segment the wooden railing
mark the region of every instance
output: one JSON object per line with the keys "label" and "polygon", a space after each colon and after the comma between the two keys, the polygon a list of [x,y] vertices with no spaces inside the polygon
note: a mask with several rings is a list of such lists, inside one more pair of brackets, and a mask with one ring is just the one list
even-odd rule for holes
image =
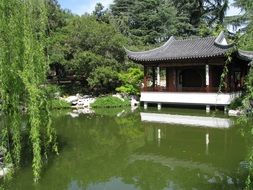
{"label": "wooden railing", "polygon": [[141,91],[144,92],[218,92],[218,87],[209,87],[208,89],[205,87],[184,87],[175,89],[171,89],[167,87],[159,86],[155,86],[157,87],[150,87],[142,88]]}

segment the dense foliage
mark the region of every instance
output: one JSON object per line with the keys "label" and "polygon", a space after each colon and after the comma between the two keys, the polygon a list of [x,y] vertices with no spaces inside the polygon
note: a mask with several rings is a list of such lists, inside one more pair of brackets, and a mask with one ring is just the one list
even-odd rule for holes
{"label": "dense foliage", "polygon": [[[204,0],[198,1],[200,0],[183,0],[177,1],[179,0],[173,0],[173,2],[176,7],[178,12],[177,16],[180,18],[179,31],[178,31],[180,35],[186,36],[193,35],[198,35],[200,31],[203,27],[211,29],[217,27],[217,25],[222,24],[224,20],[226,12],[228,8],[228,0],[213,0],[215,1]],[[206,35],[210,35],[207,32]]]}
{"label": "dense foliage", "polygon": [[[141,42],[145,44],[152,43],[158,43],[167,39],[170,35],[183,36],[199,35],[200,29],[204,27],[207,28],[216,28],[218,25],[223,23],[228,6],[228,0],[216,0],[212,1],[206,0],[199,1],[199,0],[149,0],[142,1],[134,0],[115,0],[111,6],[111,10],[113,17],[116,21],[120,31],[125,35],[130,37],[135,42]],[[210,34],[209,32],[204,35]]]}
{"label": "dense foliage", "polygon": [[[109,8],[105,10],[101,3],[97,4],[92,14],[85,14],[81,16],[74,15],[67,11],[60,8],[57,0],[47,0],[49,24],[47,28],[48,38],[48,45],[47,50],[49,57],[51,71],[49,75],[54,82],[61,83],[70,83],[69,87],[78,86],[86,93],[108,93],[115,92],[115,89],[122,91],[138,94],[137,86],[140,86],[140,81],[125,82],[118,73],[125,73],[132,67],[132,63],[127,60],[123,46],[133,50],[137,50],[156,47],[163,43],[172,35],[180,37],[197,35],[204,36],[215,34],[224,28],[223,23],[228,4],[227,0],[204,1],[190,0],[192,1],[156,0],[146,0],[142,1],[134,0],[115,0]],[[131,88],[135,90],[128,90]]]}
{"label": "dense foliage", "polygon": [[[45,33],[47,23],[45,1],[41,0],[36,1],[30,0],[21,1],[17,0],[2,0],[0,3],[0,29],[1,33],[0,38],[0,42],[1,46],[0,51],[0,91],[2,100],[2,105],[3,117],[5,121],[1,134],[1,145],[7,150],[4,161],[8,164],[12,163],[14,167],[18,167],[21,161],[21,154],[24,149],[23,144],[30,144],[33,157],[33,169],[35,182],[39,179],[40,173],[42,166],[42,156],[47,157],[47,152],[53,148],[57,152],[54,140],[54,132],[51,126],[49,107],[47,99],[47,94],[45,90],[46,82],[46,75],[48,67],[45,57]],[[27,112],[28,123],[25,129],[29,134],[29,139],[25,138],[25,133],[22,129],[22,112]],[[26,140],[29,142],[20,143]]]}
{"label": "dense foliage", "polygon": [[176,10],[171,1],[169,0],[164,1],[158,0],[152,0],[136,1],[138,0],[131,1],[119,0],[115,0],[111,7],[112,14],[119,29],[123,34],[131,38],[136,45],[136,42],[147,44],[151,43],[152,44],[161,42],[165,40],[170,36],[176,34],[177,30],[176,26],[177,24]]}
{"label": "dense foliage", "polygon": [[[249,0],[236,0],[235,3],[235,5],[241,8],[244,12],[244,14],[243,15],[239,15],[238,17],[241,23],[244,26],[243,29],[245,32],[241,34],[239,34],[238,42],[237,43],[239,48],[246,50],[253,50],[253,2]],[[252,67],[251,67],[247,77],[246,82],[247,92],[243,102],[246,109],[252,109],[253,103],[252,105],[253,95],[253,71]],[[246,26],[245,24],[245,20],[247,24]]]}
{"label": "dense foliage", "polygon": [[56,99],[52,99],[51,102],[51,108],[54,109],[70,109],[71,108],[71,104],[65,101],[66,100]]}
{"label": "dense foliage", "polygon": [[118,87],[116,90],[122,93],[135,95],[138,94],[139,94],[139,90],[141,86],[142,80],[143,82],[144,73],[138,68],[129,68],[127,71],[119,74],[119,78],[122,82],[122,86]]}
{"label": "dense foliage", "polygon": [[105,97],[100,97],[96,99],[94,103],[93,103],[90,105],[94,108],[101,108],[118,107],[122,107],[130,105],[130,104],[129,100],[125,99],[121,99],[117,97],[111,96],[107,96]]}
{"label": "dense foliage", "polygon": [[[248,155],[246,157],[248,168],[247,177],[245,181],[245,190],[249,190],[253,188],[253,155],[252,138],[253,134],[252,123],[253,98],[253,70],[251,66],[249,72],[245,81],[246,85],[246,93],[242,101],[243,108],[246,110],[247,114],[239,118],[238,122],[244,125],[244,129],[242,130],[242,134],[245,138],[247,142],[249,151]],[[240,29],[237,36],[236,41],[237,48],[240,48],[246,50],[253,50],[253,0],[235,0],[234,5],[241,9],[243,14],[234,16],[227,19],[235,26],[235,28],[239,27]],[[252,117],[246,117],[250,115]],[[250,64],[252,65],[252,61]]]}
{"label": "dense foliage", "polygon": [[74,75],[76,80],[80,81],[84,87],[94,91],[98,90],[105,92],[112,91],[118,86],[118,77],[117,72],[120,72],[125,66],[124,62],[125,60],[125,54],[123,46],[125,38],[110,25],[105,23],[99,22],[93,17],[89,16],[83,16],[81,17],[75,17],[70,20],[67,26],[62,27],[59,31],[55,33],[50,37],[49,48],[49,52],[51,67],[55,69],[59,79],[66,78]]}
{"label": "dense foliage", "polygon": [[249,50],[253,51],[253,2],[249,0],[239,0],[235,1],[235,6],[236,6],[241,9],[244,13],[244,14],[236,16],[238,21],[237,24],[239,24],[243,33],[240,37],[239,42],[239,47],[245,50]]}

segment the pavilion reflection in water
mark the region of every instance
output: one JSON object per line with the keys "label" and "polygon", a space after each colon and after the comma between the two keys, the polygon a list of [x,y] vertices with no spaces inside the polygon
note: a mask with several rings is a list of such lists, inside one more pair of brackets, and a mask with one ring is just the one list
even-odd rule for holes
{"label": "pavilion reflection in water", "polygon": [[141,117],[141,121],[150,122],[166,123],[173,124],[185,125],[192,126],[206,127],[219,128],[228,128],[233,125],[233,122],[228,118],[209,117],[197,116],[180,115],[176,114],[168,114],[150,113],[146,113],[142,112],[140,113]]}
{"label": "pavilion reflection in water", "polygon": [[[223,118],[200,116],[194,116],[173,114],[147,113],[140,113],[142,124],[145,128],[146,146],[142,147],[139,151],[131,156],[131,162],[143,161],[155,164],[158,164],[169,169],[168,172],[175,172],[184,170],[186,174],[191,174],[193,179],[198,179],[202,178],[202,182],[215,185],[212,187],[218,187],[222,184],[227,187],[231,187],[238,183],[238,171],[242,156],[245,152],[243,144],[238,135],[235,135],[236,127],[232,127],[234,122],[228,118]],[[240,150],[235,155],[235,150]],[[181,175],[187,178],[183,173]],[[157,122],[157,126],[153,124]],[[233,156],[233,160],[229,159]]]}

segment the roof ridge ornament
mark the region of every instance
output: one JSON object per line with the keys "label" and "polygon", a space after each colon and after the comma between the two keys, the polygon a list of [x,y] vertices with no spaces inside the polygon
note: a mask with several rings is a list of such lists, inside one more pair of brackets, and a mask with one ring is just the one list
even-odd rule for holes
{"label": "roof ridge ornament", "polygon": [[172,36],[167,40],[168,41],[161,46],[162,47],[169,45],[172,41],[176,40],[174,36]]}
{"label": "roof ridge ornament", "polygon": [[226,48],[234,46],[233,42],[232,44],[228,44],[226,39],[225,36],[224,31],[221,31],[220,33],[215,40],[214,44],[222,48],[224,48],[222,47]]}

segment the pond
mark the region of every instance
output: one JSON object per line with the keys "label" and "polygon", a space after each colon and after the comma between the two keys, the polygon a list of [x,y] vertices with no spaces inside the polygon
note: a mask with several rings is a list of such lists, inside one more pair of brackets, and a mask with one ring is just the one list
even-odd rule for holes
{"label": "pond", "polygon": [[[42,173],[40,183],[33,185],[31,165],[26,165],[19,170],[6,188],[12,190],[84,190],[168,190],[185,189],[189,190],[242,189],[245,179],[245,160],[248,148],[245,139],[241,136],[241,126],[233,126],[233,120],[221,114],[215,117],[211,115],[207,117],[203,110],[163,109],[167,111],[157,113],[151,109],[147,111],[139,110],[133,112],[129,111],[103,109],[105,110],[98,110],[94,113],[75,115],[67,113],[56,113],[53,119],[53,125],[56,127],[59,139],[60,155],[52,157]],[[218,128],[198,123],[192,124],[188,119],[189,125],[185,123],[180,123],[180,119],[174,119],[180,112],[184,116],[194,115],[195,119],[206,117],[206,121],[219,117],[224,125],[219,123]],[[174,114],[172,123],[167,119],[164,123],[160,123],[155,120],[157,114],[166,118]]]}

